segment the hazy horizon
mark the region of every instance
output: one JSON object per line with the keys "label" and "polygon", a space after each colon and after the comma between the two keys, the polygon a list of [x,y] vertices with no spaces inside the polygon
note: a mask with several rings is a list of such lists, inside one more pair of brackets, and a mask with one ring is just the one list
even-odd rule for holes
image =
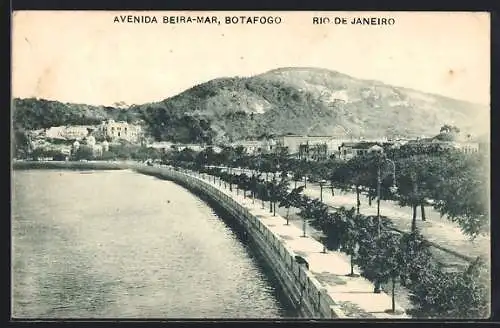
{"label": "hazy horizon", "polygon": [[[192,87],[217,78],[255,76],[275,69],[295,67],[317,68],[335,71],[358,79],[379,81],[385,84],[487,106],[490,102],[490,50],[489,17],[487,13],[402,12],[378,13],[396,17],[398,23],[391,27],[308,25],[312,15],[362,16],[362,12],[266,12],[265,15],[282,15],[284,23],[277,25],[209,25],[129,24],[113,23],[113,16],[122,14],[181,15],[187,12],[82,12],[20,11],[13,14],[12,59],[12,98],[34,98],[81,104],[111,106],[122,101],[129,105],[160,101],[178,94]],[[242,13],[220,12],[198,12],[190,15],[214,15],[221,16]],[[244,12],[248,15],[260,13]]]}

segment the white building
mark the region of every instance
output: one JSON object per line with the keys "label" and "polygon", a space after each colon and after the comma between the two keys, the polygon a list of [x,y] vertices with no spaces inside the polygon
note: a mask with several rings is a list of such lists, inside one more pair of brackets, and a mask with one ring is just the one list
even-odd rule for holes
{"label": "white building", "polygon": [[78,125],[80,126],[62,126],[52,127],[48,128],[45,132],[45,137],[53,139],[64,139],[77,140],[85,138],[89,134],[89,130],[90,126]]}
{"label": "white building", "polygon": [[279,136],[277,142],[279,147],[287,148],[290,154],[295,154],[300,152],[301,147],[308,146],[322,145],[326,144],[327,148],[327,154],[329,155],[337,153],[339,148],[343,143],[349,141],[344,138],[340,138],[335,136],[314,136],[292,135],[287,135],[283,136]]}
{"label": "white building", "polygon": [[157,142],[148,143],[147,146],[148,148],[159,149],[157,150],[167,151],[171,149],[174,144],[174,143],[166,141],[155,141]]}
{"label": "white building", "polygon": [[132,142],[136,142],[140,139],[141,133],[141,127],[137,125],[127,123],[122,121],[116,122],[113,120],[109,120],[101,123],[97,128],[96,133],[95,131],[96,136],[113,140],[126,140]]}
{"label": "white building", "polygon": [[231,147],[235,148],[239,147],[243,147],[246,154],[256,154],[261,152],[262,151],[262,147],[263,145],[261,141],[253,140],[241,140],[243,141],[238,141],[231,144]]}
{"label": "white building", "polygon": [[479,143],[473,142],[451,142],[450,144],[456,149],[466,154],[475,153],[479,152]]}
{"label": "white building", "polygon": [[198,144],[181,144],[177,145],[173,145],[172,147],[177,149],[177,151],[181,151],[185,149],[189,149],[196,152],[199,152],[205,149],[206,147],[203,146]]}

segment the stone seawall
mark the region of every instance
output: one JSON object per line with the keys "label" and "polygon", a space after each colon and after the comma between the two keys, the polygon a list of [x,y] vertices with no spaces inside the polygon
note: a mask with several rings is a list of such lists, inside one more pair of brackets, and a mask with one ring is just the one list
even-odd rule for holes
{"label": "stone seawall", "polygon": [[295,258],[296,254],[282,242],[282,239],[265,226],[257,215],[251,210],[238,202],[221,190],[209,184],[200,178],[167,168],[149,167],[135,167],[137,172],[173,181],[196,192],[200,192],[216,202],[232,215],[245,230],[259,248],[258,250],[265,258],[289,300],[298,311],[301,317],[330,319],[343,317],[342,312],[335,306],[333,301],[321,284],[304,266],[298,263]]}

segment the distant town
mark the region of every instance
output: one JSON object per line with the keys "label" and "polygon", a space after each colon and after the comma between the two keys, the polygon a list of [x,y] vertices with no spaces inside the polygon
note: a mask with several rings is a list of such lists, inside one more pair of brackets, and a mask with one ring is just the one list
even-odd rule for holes
{"label": "distant town", "polygon": [[56,126],[45,129],[31,130],[27,131],[24,151],[17,152],[15,157],[24,159],[37,160],[103,160],[134,159],[133,154],[124,154],[123,147],[141,149],[143,154],[150,154],[153,158],[173,150],[180,151],[187,149],[198,152],[210,147],[215,153],[220,153],[225,147],[240,148],[248,155],[267,154],[277,152],[284,152],[291,156],[301,159],[321,161],[335,158],[345,160],[379,149],[396,149],[404,145],[418,145],[422,151],[429,147],[438,147],[442,149],[454,149],[464,153],[475,153],[483,151],[488,147],[486,143],[469,134],[463,133],[456,127],[445,124],[435,136],[424,136],[417,138],[388,138],[384,137],[373,139],[340,137],[336,136],[296,135],[291,134],[265,137],[258,140],[242,140],[224,144],[184,144],[167,141],[154,141],[146,133],[141,125],[121,121],[107,120],[98,125],[82,125]]}

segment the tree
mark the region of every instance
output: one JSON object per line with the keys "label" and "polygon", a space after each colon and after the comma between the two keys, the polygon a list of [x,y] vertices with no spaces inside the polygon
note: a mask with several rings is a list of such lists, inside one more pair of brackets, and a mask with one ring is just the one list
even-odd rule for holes
{"label": "tree", "polygon": [[130,157],[132,158],[140,161],[144,161],[150,159],[156,160],[157,159],[161,159],[161,153],[158,149],[141,146],[129,146],[130,152]]}
{"label": "tree", "polygon": [[376,277],[380,283],[392,282],[391,295],[391,308],[390,313],[396,313],[395,302],[395,286],[398,279],[402,272],[403,264],[400,259],[401,257],[401,251],[400,247],[401,243],[401,237],[399,233],[391,230],[382,230],[380,235],[375,234],[371,249],[366,249],[366,254],[368,258],[362,266],[364,270],[368,269],[377,273]]}
{"label": "tree", "polygon": [[304,189],[304,185],[294,189],[284,197],[282,197],[279,205],[280,207],[284,207],[287,209],[286,216],[286,220],[287,220],[286,224],[289,225],[289,211],[291,207],[298,207],[299,205],[301,194]]}
{"label": "tree", "polygon": [[432,157],[425,155],[413,155],[407,158],[401,159],[397,162],[398,173],[396,174],[400,193],[399,202],[401,206],[412,206],[412,230],[416,229],[417,208],[420,207],[422,214],[422,220],[426,221],[424,207],[426,204],[426,199],[429,198],[430,192],[430,188],[432,188],[433,174],[433,169],[434,165]]}
{"label": "tree", "polygon": [[15,129],[14,131],[13,146],[14,152],[14,156],[18,158],[26,158],[31,151],[32,151],[31,142],[28,132],[23,129]]}
{"label": "tree", "polygon": [[180,151],[178,155],[178,160],[184,162],[189,162],[193,163],[195,159],[196,153],[195,151],[188,147],[187,147]]}
{"label": "tree", "polygon": [[238,146],[234,148],[234,162],[239,166],[243,166],[242,160],[244,157],[246,150],[243,146]]}
{"label": "tree", "polygon": [[429,245],[421,234],[418,229],[416,229],[410,233],[401,235],[401,249],[399,261],[401,264],[401,281],[403,285],[411,285],[414,283],[419,281],[423,272],[429,272],[435,269],[435,262],[432,256]]}
{"label": "tree", "polygon": [[327,218],[328,212],[328,206],[323,203],[317,199],[311,199],[307,196],[303,196],[302,199],[301,212],[300,210],[299,214],[304,220],[304,237],[305,235],[305,221],[310,220],[312,225],[316,227],[321,227],[323,221]]}
{"label": "tree", "polygon": [[376,179],[376,168],[377,166],[376,157],[369,155],[357,156],[349,160],[344,167],[334,171],[330,178],[333,183],[337,183],[341,189],[350,191],[353,184],[355,186],[356,196],[356,211],[359,215],[360,204],[361,206],[360,197],[362,186],[370,186]]}
{"label": "tree", "polygon": [[341,232],[339,227],[338,212],[331,213],[333,212],[329,212],[324,215],[321,220],[315,224],[313,223],[312,225],[318,228],[323,232],[324,236],[323,242],[326,252],[326,248],[331,249],[338,250],[340,247],[341,238],[340,236]]}
{"label": "tree", "polygon": [[86,160],[90,160],[94,159],[94,154],[93,149],[89,146],[85,145],[81,145],[83,146],[80,146],[74,155],[74,158],[77,160],[85,159]]}
{"label": "tree", "polygon": [[116,154],[112,153],[114,152],[108,151],[104,151],[102,154],[101,159],[104,160],[115,160],[116,158]]}
{"label": "tree", "polygon": [[267,195],[266,183],[263,179],[259,179],[257,186],[257,192],[258,196],[261,200],[262,201],[261,206],[263,210],[265,206],[265,200],[267,200]]}
{"label": "tree", "polygon": [[339,241],[342,251],[349,255],[351,259],[350,263],[351,269],[349,276],[353,277],[357,276],[354,272],[354,264],[358,246],[358,242],[360,235],[359,226],[356,224],[358,220],[355,219],[355,211],[356,211],[354,207],[347,211],[343,206],[335,213],[336,218],[339,223],[337,224],[339,232]]}
{"label": "tree", "polygon": [[264,172],[266,176],[265,181],[268,181],[269,179],[269,172],[272,172],[272,164],[270,160],[268,158],[262,157],[260,161],[260,169]]}
{"label": "tree", "polygon": [[[380,239],[378,232],[378,220],[377,216],[370,216],[356,215],[355,218],[358,229],[359,237],[358,242],[359,246],[357,254],[356,261],[362,272],[363,276],[372,281],[377,281],[379,269],[376,265],[372,265],[374,256],[381,256],[374,252],[379,252],[378,240]],[[381,232],[389,230],[392,226],[392,222],[385,217],[380,217],[381,221]]]}
{"label": "tree", "polygon": [[298,177],[301,177],[301,179],[304,179],[304,188],[307,188],[307,179],[310,172],[310,168],[309,163],[307,160],[300,160],[295,162],[295,171]]}
{"label": "tree", "polygon": [[67,158],[68,157],[64,154],[60,152],[55,153],[53,156],[52,155],[54,161],[65,161]]}
{"label": "tree", "polygon": [[[127,160],[132,158],[132,154],[133,154],[135,150],[134,147],[128,144],[122,144],[124,143],[120,144],[110,145],[109,150],[115,154],[117,158],[123,159]],[[83,146],[79,147],[82,148],[82,147]]]}
{"label": "tree", "polygon": [[439,174],[434,181],[431,196],[432,198],[437,200],[433,206],[444,216],[450,220],[459,224],[463,233],[473,238],[482,233],[487,233],[487,229],[489,224],[489,202],[488,177],[485,173],[488,165],[485,160],[479,156],[469,156],[456,152],[451,152],[439,158],[439,163],[435,165],[439,167]]}
{"label": "tree", "polygon": [[251,191],[252,203],[254,203],[255,199],[255,198],[257,195],[257,189],[259,182],[260,178],[261,180],[261,176],[260,174],[256,175],[255,173],[252,173],[252,175],[249,181],[249,186]]}
{"label": "tree", "polygon": [[457,136],[460,132],[460,130],[458,127],[446,124],[440,128],[440,132],[435,138],[440,141],[450,142],[455,140]]}
{"label": "tree", "polygon": [[440,133],[459,133],[460,131],[461,130],[457,127],[452,125],[446,124],[440,128]]}
{"label": "tree", "polygon": [[239,186],[243,191],[244,198],[246,198],[246,191],[252,189],[251,183],[251,179],[245,174],[241,174],[237,176],[238,180],[237,181]]}
{"label": "tree", "polygon": [[294,188],[297,188],[297,182],[302,180],[302,175],[301,177],[300,172],[296,171],[293,171],[293,178],[292,178],[294,182]]}
{"label": "tree", "polygon": [[489,276],[488,271],[481,259],[479,259],[462,272],[445,272],[436,267],[431,271],[424,272],[419,279],[411,288],[412,294],[411,300],[414,304],[416,308],[414,311],[416,316],[429,318],[468,319],[476,318],[478,319],[487,318],[490,312],[489,303],[489,290],[487,281]]}
{"label": "tree", "polygon": [[287,197],[289,193],[288,191],[289,187],[289,183],[286,177],[282,177],[279,181],[273,180],[274,181],[273,188],[274,193],[273,196],[273,201],[274,215],[276,210],[276,206],[278,203],[278,207],[280,207],[280,201]]}

